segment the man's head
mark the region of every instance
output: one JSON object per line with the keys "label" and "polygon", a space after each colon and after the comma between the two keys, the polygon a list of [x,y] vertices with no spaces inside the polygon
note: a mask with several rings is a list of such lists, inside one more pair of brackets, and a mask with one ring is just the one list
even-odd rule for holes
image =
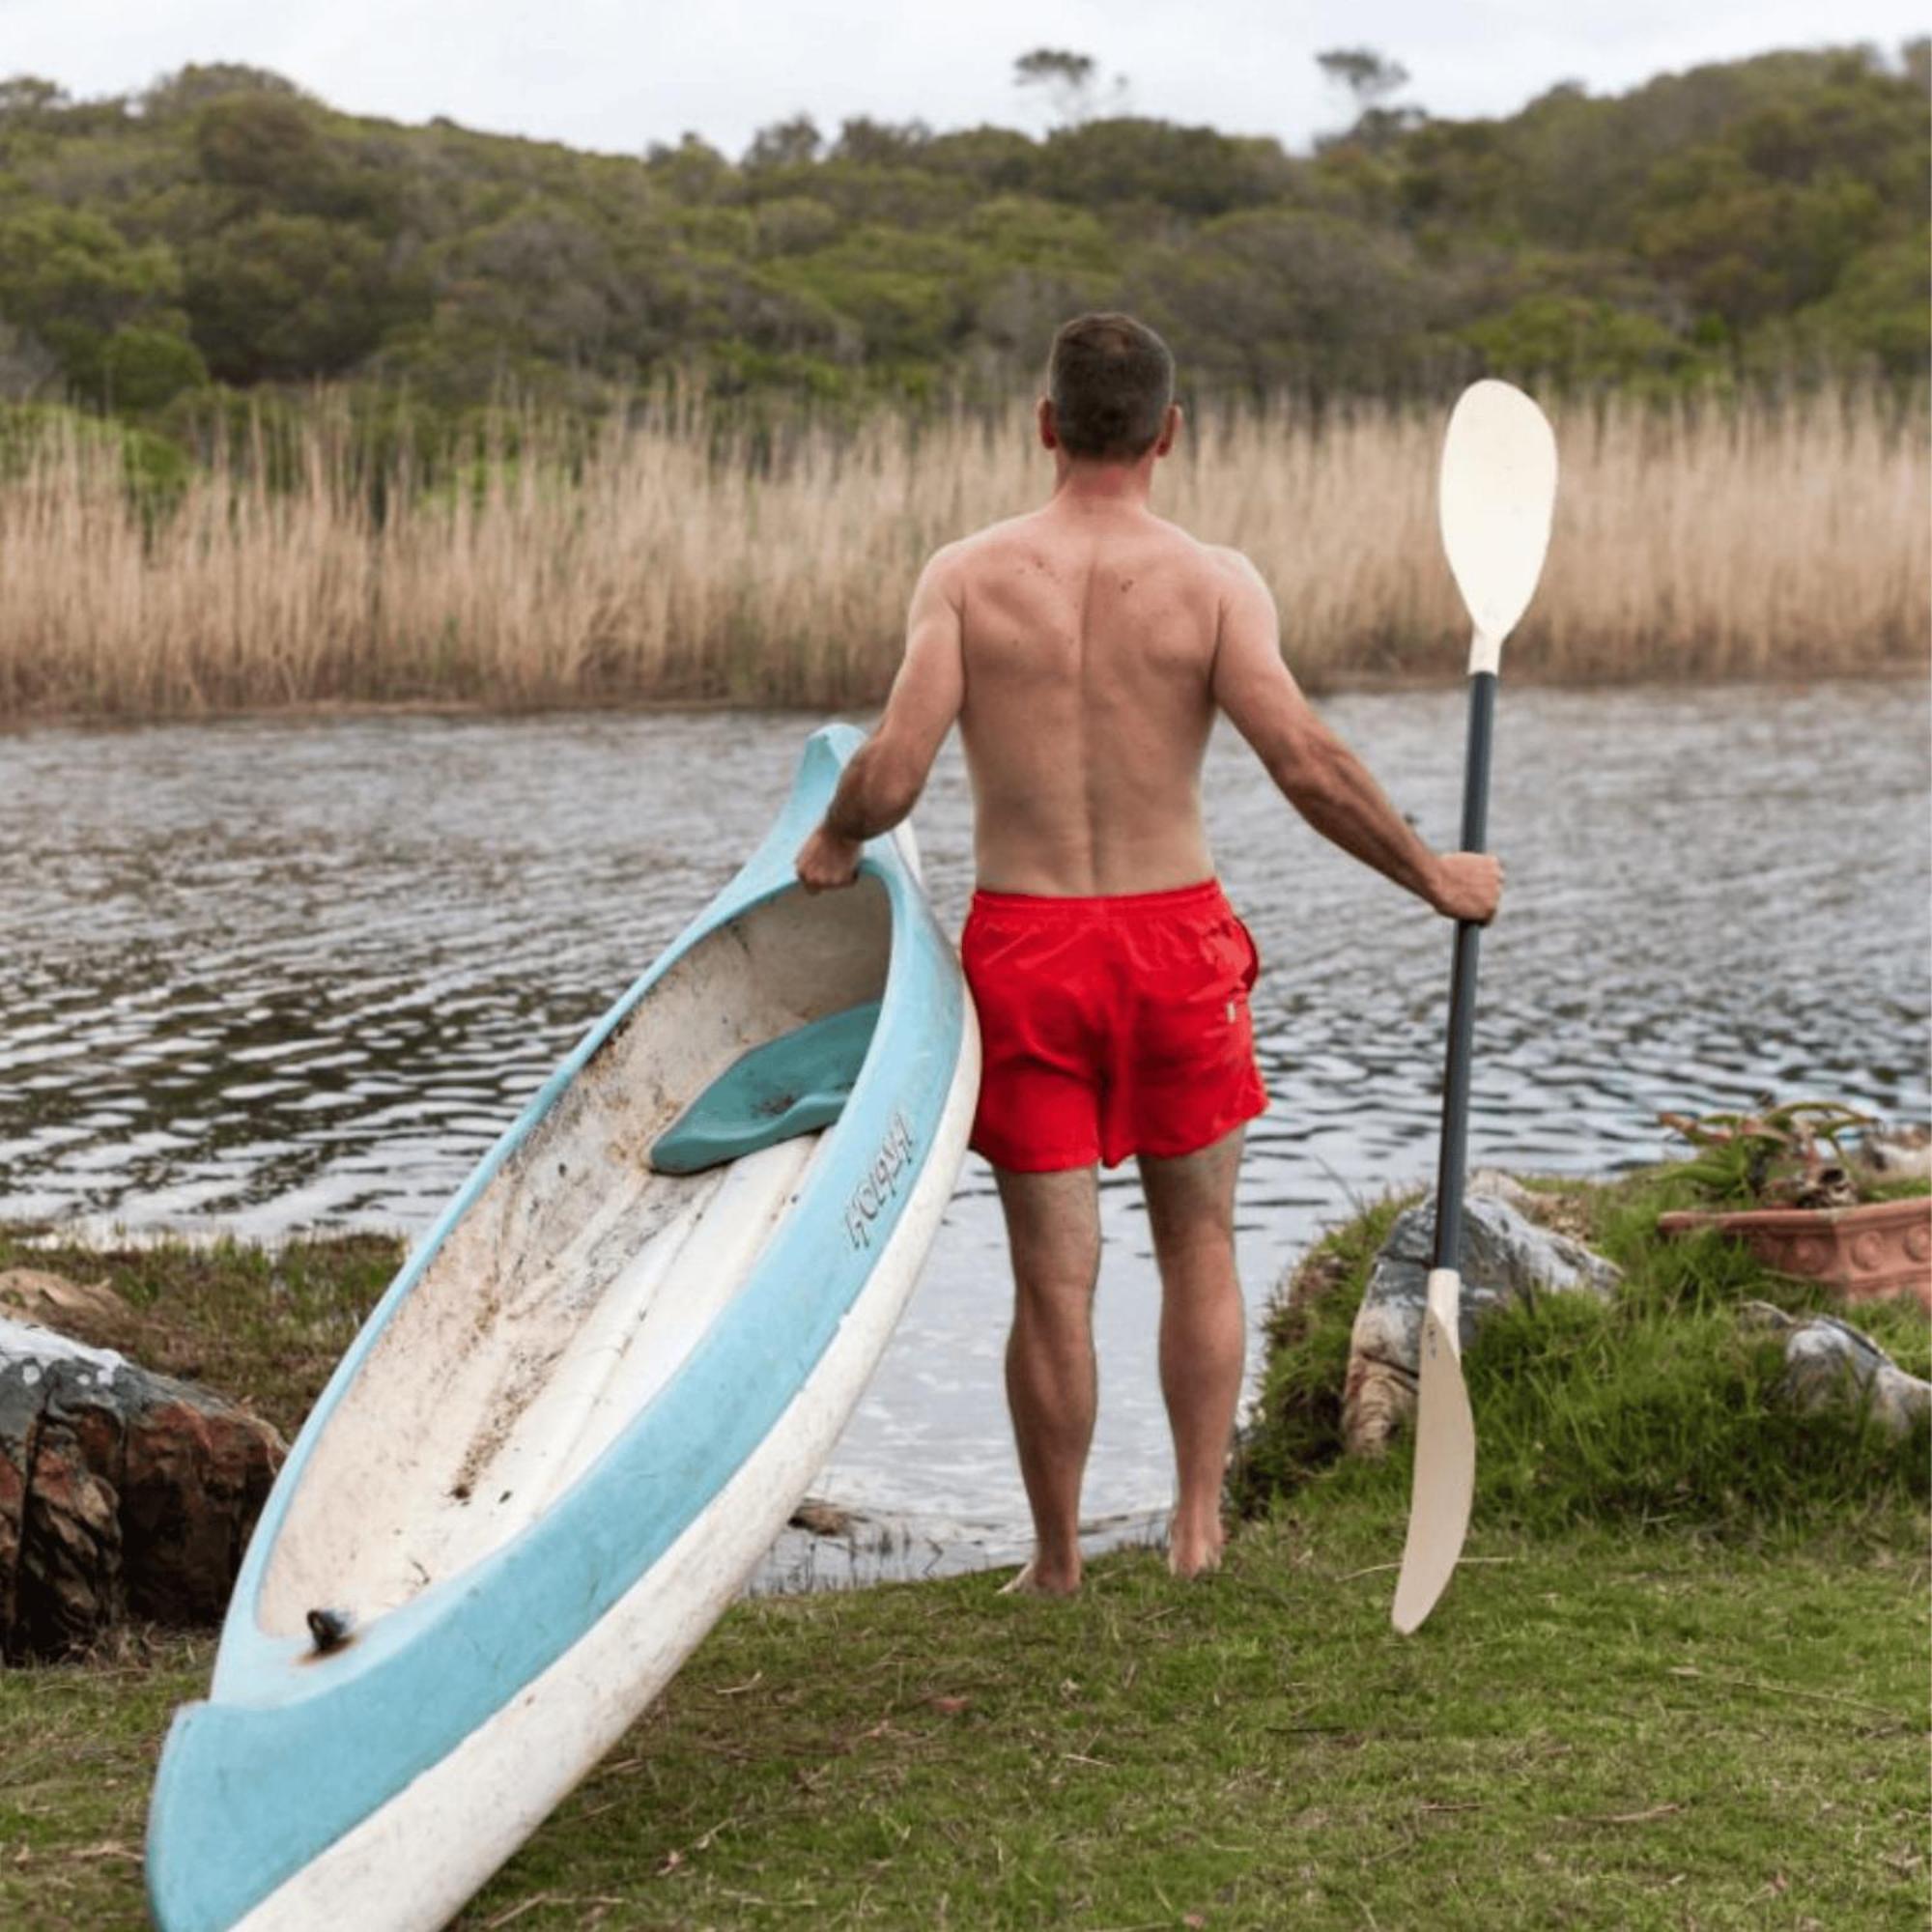
{"label": "man's head", "polygon": [[1174,360],[1167,346],[1155,331],[1123,313],[1103,312],[1083,315],[1065,324],[1055,336],[1048,367],[1048,393],[1040,408],[1041,440],[1073,461],[1134,465],[1151,452],[1164,454],[1179,418],[1173,405]]}

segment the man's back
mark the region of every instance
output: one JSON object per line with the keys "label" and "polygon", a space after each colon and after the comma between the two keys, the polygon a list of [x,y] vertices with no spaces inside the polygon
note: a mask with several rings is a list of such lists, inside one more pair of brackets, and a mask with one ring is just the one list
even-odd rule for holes
{"label": "man's back", "polygon": [[1076,317],[1057,333],[1037,422],[1056,468],[1048,505],[949,547],[928,562],[910,602],[905,654],[879,727],[851,759],[824,819],[799,850],[797,873],[808,892],[850,885],[867,841],[904,819],[945,737],[959,724],[975,792],[979,884],[961,939],[961,962],[979,1019],[983,1065],[972,1144],[995,1168],[1017,1290],[1006,1379],[1036,1532],[1035,1556],[1009,1587],[1065,1594],[1081,1581],[1079,1491],[1096,1403],[1090,1312],[1100,1250],[1096,1168],[1137,1158],[1162,1279],[1161,1384],[1174,1427],[1178,1497],[1170,1527],[1170,1567],[1191,1577],[1218,1562],[1224,1462],[1242,1378],[1246,1320],[1234,1269],[1233,1204],[1243,1124],[1265,1109],[1247,1005],[1260,958],[1213,874],[1201,821],[1199,775],[1214,711],[1223,709],[1282,790],[1316,830],[1453,918],[1488,922],[1502,881],[1492,858],[1431,853],[1349,750],[1312,713],[1282,660],[1274,603],[1255,568],[1235,552],[1204,546],[1147,509],[1152,470],[1179,432],[1171,355],[1156,334],[1127,315]]}
{"label": "man's back", "polygon": [[1206,879],[1213,871],[1201,821],[1199,776],[1213,714],[1212,674],[1229,559],[1130,499],[1056,500],[1037,512],[999,524],[953,547],[946,558],[947,590],[959,611],[964,692],[958,719],[975,794],[978,875],[987,889],[1053,896],[1157,892]]}

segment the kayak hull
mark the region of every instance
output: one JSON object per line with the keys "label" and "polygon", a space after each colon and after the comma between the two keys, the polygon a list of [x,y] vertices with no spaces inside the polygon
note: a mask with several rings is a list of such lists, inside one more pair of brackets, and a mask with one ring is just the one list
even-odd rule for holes
{"label": "kayak hull", "polygon": [[[167,1932],[234,1926],[429,1927],[445,1922],[637,1718],[734,1596],[836,1443],[910,1293],[955,1179],[978,1094],[978,1036],[953,953],[925,903],[909,839],[873,841],[855,893],[806,899],[793,886],[789,858],[820,812],[857,734],[815,733],[786,812],[736,879],[591,1032],[464,1187],[370,1318],[298,1440],[242,1563],[208,1701],[179,1713],[156,1781],[149,1833],[150,1903]],[[751,1038],[873,996],[881,1002],[876,1031],[842,1114],[831,1126],[696,1178],[657,1177],[637,1151]],[[323,1654],[306,1634],[305,1611],[327,1605],[351,1613],[349,1643]],[[705,990],[739,987],[730,1012],[706,1010]]]}

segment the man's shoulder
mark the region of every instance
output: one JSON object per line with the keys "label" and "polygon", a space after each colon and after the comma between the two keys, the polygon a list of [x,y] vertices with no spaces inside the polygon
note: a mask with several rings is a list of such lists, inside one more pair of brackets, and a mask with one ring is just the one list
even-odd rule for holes
{"label": "man's shoulder", "polygon": [[1171,520],[1155,518],[1164,538],[1180,556],[1211,578],[1260,582],[1260,574],[1244,553],[1235,547],[1207,542]]}
{"label": "man's shoulder", "polygon": [[1030,518],[1021,516],[1002,520],[943,544],[930,554],[926,568],[935,571],[955,570],[1009,545]]}
{"label": "man's shoulder", "polygon": [[951,594],[958,594],[990,572],[997,577],[1009,570],[1016,556],[1037,554],[1052,548],[1037,526],[1037,513],[1027,513],[996,522],[943,545],[933,553],[925,567],[928,577]]}
{"label": "man's shoulder", "polygon": [[1258,592],[1271,601],[1272,595],[1260,570],[1245,553],[1233,546],[1202,544],[1201,548],[1208,566],[1216,581],[1217,587],[1223,596]]}
{"label": "man's shoulder", "polygon": [[1246,582],[1260,583],[1264,581],[1258,568],[1244,552],[1234,546],[1203,543],[1200,547],[1204,556],[1217,574],[1234,578]]}
{"label": "man's shoulder", "polygon": [[936,555],[965,560],[1008,548],[1015,543],[1037,540],[1041,522],[1041,513],[1037,509],[1001,519],[958,538],[943,547]]}

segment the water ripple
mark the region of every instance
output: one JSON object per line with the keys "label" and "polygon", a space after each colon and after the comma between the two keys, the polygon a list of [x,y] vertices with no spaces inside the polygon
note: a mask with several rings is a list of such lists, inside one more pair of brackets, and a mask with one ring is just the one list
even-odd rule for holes
{"label": "water ripple", "polygon": [[[422,1226],[572,1041],[727,874],[781,799],[804,726],[797,719],[743,715],[494,722],[407,719],[33,732],[0,739],[0,1215],[219,1223],[263,1236],[308,1222]],[[1916,687],[1823,686],[1802,691],[1505,693],[1491,823],[1511,867],[1508,915],[1485,940],[1472,1157],[1579,1174],[1639,1163],[1662,1151],[1657,1109],[1740,1104],[1764,1090],[1834,1094],[1889,1114],[1926,1114],[1931,850],[1923,692]],[[1240,1255],[1251,1299],[1350,1198],[1425,1179],[1433,1166],[1449,934],[1427,912],[1321,843],[1276,796],[1237,740],[1218,737],[1209,755],[1210,824],[1227,881],[1267,961],[1254,1003],[1271,1111],[1253,1127],[1239,1208]],[[907,1320],[822,1484],[865,1505],[1017,1523],[1025,1515],[999,1392],[1008,1279],[989,1175],[971,1162]],[[1097,1316],[1105,1389],[1089,1500],[1094,1512],[1145,1508],[1169,1483],[1151,1345],[1157,1288],[1138,1192],[1122,1173],[1102,1192],[1109,1245]],[[1324,708],[1431,839],[1448,843],[1458,822],[1463,700],[1452,693],[1341,697]],[[918,818],[938,907],[956,930],[971,884],[964,773],[949,753]]]}

